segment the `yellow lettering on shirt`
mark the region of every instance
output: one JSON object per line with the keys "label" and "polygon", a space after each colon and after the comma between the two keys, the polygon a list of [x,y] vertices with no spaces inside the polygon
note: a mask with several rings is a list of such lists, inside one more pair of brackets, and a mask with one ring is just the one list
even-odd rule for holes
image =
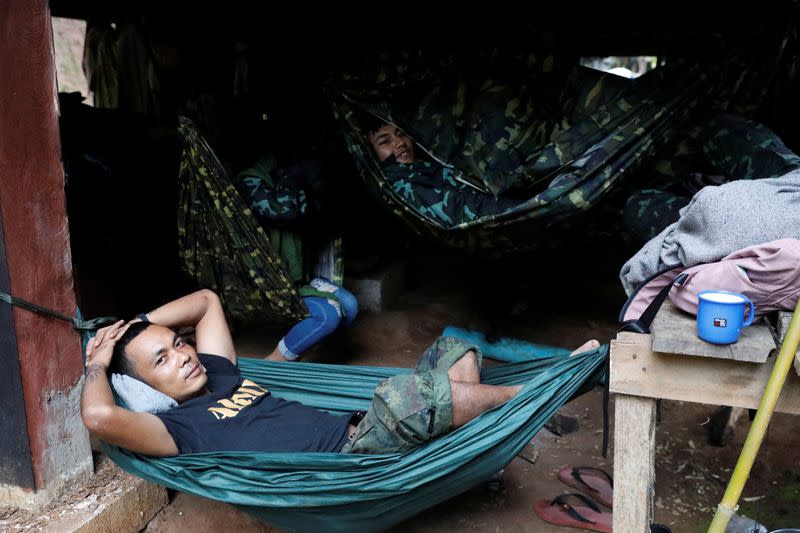
{"label": "yellow lettering on shirt", "polygon": [[239,405],[230,399],[221,399],[217,401],[217,403],[229,409],[238,410],[243,406]]}
{"label": "yellow lettering on shirt", "polygon": [[216,419],[220,419],[233,418],[238,414],[238,410],[227,409],[220,407],[211,407],[207,410],[214,415]]}
{"label": "yellow lettering on shirt", "polygon": [[245,387],[249,389],[255,389],[255,390],[259,396],[267,393],[267,391],[254,382],[248,379],[244,379],[242,385],[239,390],[241,390]]}
{"label": "yellow lettering on shirt", "polygon": [[217,420],[232,418],[238,415],[241,410],[252,404],[254,399],[267,394],[267,391],[252,381],[245,379],[242,384],[230,398],[224,398],[217,401],[218,406],[210,407],[207,409]]}

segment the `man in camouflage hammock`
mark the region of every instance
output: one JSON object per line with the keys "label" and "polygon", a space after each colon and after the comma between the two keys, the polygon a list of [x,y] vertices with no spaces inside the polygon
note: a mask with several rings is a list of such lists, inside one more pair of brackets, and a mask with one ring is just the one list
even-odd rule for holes
{"label": "man in camouflage hammock", "polygon": [[415,153],[414,143],[404,131],[397,127],[376,119],[367,128],[369,139],[381,164],[386,178],[395,192],[420,213],[440,221],[448,226],[453,226],[489,215],[502,213],[520,204],[521,200],[487,194],[455,179],[453,170],[440,164],[418,159]]}

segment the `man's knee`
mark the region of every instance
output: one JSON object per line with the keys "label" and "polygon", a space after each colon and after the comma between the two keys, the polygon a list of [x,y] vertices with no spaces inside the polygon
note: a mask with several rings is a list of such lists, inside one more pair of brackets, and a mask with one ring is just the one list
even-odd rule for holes
{"label": "man's knee", "polygon": [[477,370],[478,363],[477,355],[474,350],[470,350],[465,352],[464,356],[459,360],[459,363],[463,362],[471,367],[475,367]]}
{"label": "man's knee", "polygon": [[357,299],[352,293],[342,288],[335,290],[335,294],[344,311],[344,320],[348,325],[355,319],[358,314],[359,308]]}
{"label": "man's knee", "polygon": [[335,305],[322,298],[318,298],[313,304],[309,305],[310,317],[314,322],[320,336],[327,336],[334,332],[339,326],[341,319]]}
{"label": "man's knee", "polygon": [[448,371],[448,376],[451,381],[474,382],[478,382],[480,378],[480,370],[477,355],[473,350],[469,350],[457,361],[451,367]]}

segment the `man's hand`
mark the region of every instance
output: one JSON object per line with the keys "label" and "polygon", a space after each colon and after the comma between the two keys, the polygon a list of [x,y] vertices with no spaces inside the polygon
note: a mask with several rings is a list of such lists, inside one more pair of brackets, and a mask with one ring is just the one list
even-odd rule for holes
{"label": "man's hand", "polygon": [[114,346],[130,325],[122,320],[112,325],[100,329],[87,345],[86,352],[86,372],[81,397],[81,416],[85,426],[92,434],[105,441],[135,452],[156,456],[166,456],[178,454],[176,444],[161,420],[149,413],[139,413],[130,411],[116,405],[107,375],[107,370],[112,358]]}
{"label": "man's hand", "polygon": [[117,341],[124,333],[131,324],[120,320],[114,324],[100,329],[95,336],[87,342],[86,353],[86,364],[87,368],[93,364],[98,364],[107,369],[111,362],[114,347]]}

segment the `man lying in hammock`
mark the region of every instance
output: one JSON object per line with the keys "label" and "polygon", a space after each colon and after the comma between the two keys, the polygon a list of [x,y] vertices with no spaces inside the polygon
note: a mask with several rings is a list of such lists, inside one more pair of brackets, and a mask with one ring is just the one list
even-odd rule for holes
{"label": "man lying in hammock", "polygon": [[[120,322],[100,330],[86,347],[86,377],[80,401],[83,423],[98,438],[131,451],[153,456],[222,451],[384,453],[404,451],[463,425],[480,414],[511,399],[522,386],[496,386],[479,383],[480,350],[455,338],[440,338],[423,354],[414,373],[391,377],[378,385],[369,412],[338,416],[298,403],[278,398],[254,382],[242,378],[236,366],[234,346],[219,298],[211,291],[201,290],[166,304],[130,323]],[[116,405],[108,377],[108,372],[128,374],[178,402],[178,407],[156,414],[129,411]],[[196,349],[185,342],[172,328],[195,326]],[[589,350],[599,345],[592,340],[578,350]]]}
{"label": "man lying in hammock", "polygon": [[520,205],[523,200],[490,195],[455,179],[453,169],[436,163],[418,159],[415,154],[414,143],[403,130],[380,120],[376,119],[367,125],[368,137],[382,168],[384,175],[396,193],[418,212],[437,220],[449,227],[454,226],[490,215],[502,213]]}

